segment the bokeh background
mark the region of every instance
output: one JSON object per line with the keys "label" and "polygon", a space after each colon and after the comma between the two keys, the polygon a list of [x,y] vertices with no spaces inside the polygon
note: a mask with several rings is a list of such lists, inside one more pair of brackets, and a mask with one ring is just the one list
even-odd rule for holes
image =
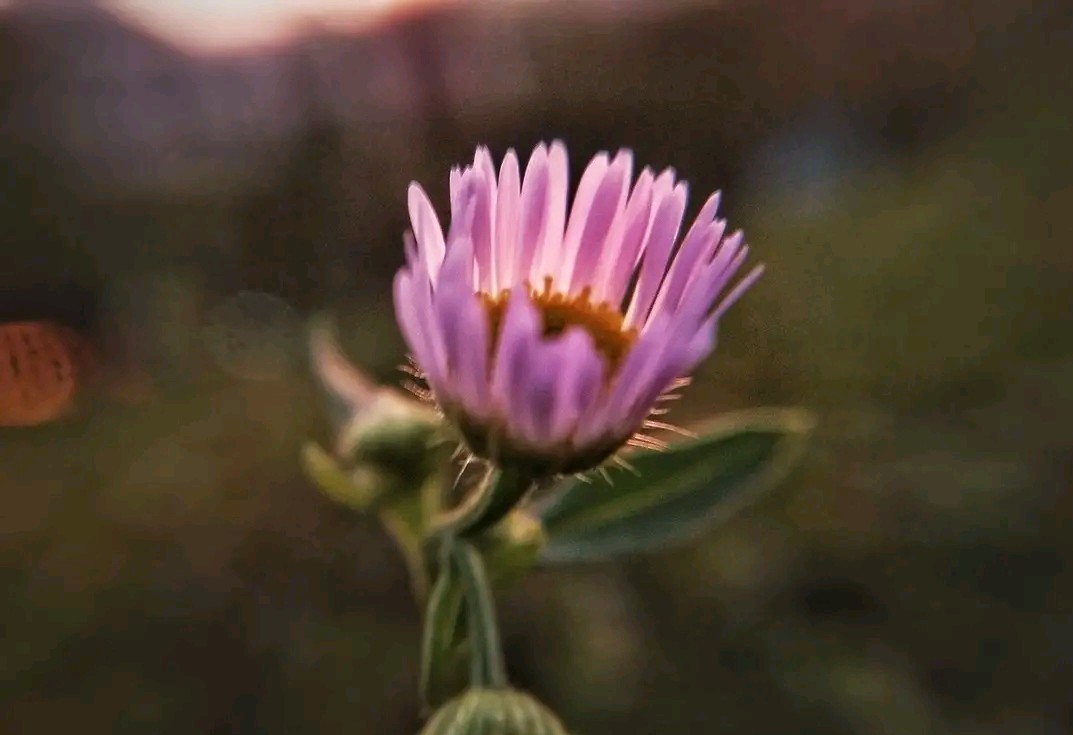
{"label": "bokeh background", "polygon": [[308,372],[303,330],[317,313],[334,315],[347,353],[382,379],[395,381],[403,350],[390,306],[390,277],[401,263],[407,182],[418,179],[444,207],[448,169],[486,142],[497,156],[557,136],[569,143],[575,173],[595,151],[631,146],[642,163],[676,166],[697,199],[720,187],[732,225],[744,227],[768,274],[726,319],[721,344],[675,415],[684,424],[721,410],[761,404],[806,404],[822,419],[806,463],[778,492],[700,541],[647,557],[540,572],[501,601],[512,678],[551,704],[578,733],[1053,734],[1073,732],[1073,85],[1069,62],[1073,31],[1066,0],[620,1],[421,3],[132,0],[91,2],[0,2],[0,321],[49,319],[82,330],[149,393],[135,401],[123,381],[62,422],[0,430],[0,720],[6,733],[416,733],[419,626],[402,563],[379,527],[323,499],[300,473],[297,448],[305,437],[331,438],[328,408]]}

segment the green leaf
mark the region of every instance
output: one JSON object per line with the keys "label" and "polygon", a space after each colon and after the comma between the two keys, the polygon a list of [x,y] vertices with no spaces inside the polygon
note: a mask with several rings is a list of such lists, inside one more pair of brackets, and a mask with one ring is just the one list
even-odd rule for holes
{"label": "green leaf", "polygon": [[676,444],[665,450],[632,454],[625,457],[635,472],[616,471],[611,481],[573,479],[540,513],[547,537],[542,560],[557,562],[588,560],[654,549],[691,538],[749,504],[779,483],[802,456],[805,442],[816,421],[806,410],[790,408],[763,408],[725,415],[705,427],[704,436]]}

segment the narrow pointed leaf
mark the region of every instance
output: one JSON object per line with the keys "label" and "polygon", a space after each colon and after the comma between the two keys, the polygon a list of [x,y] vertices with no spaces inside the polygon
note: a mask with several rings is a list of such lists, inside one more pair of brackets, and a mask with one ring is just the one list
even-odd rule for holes
{"label": "narrow pointed leaf", "polygon": [[635,472],[614,471],[611,484],[598,477],[590,481],[573,480],[539,513],[548,539],[541,558],[555,562],[579,561],[652,550],[689,539],[751,503],[782,480],[799,459],[815,421],[810,413],[801,409],[773,408],[753,410],[727,415],[708,425],[703,436],[673,445],[666,450],[637,453],[625,456]]}

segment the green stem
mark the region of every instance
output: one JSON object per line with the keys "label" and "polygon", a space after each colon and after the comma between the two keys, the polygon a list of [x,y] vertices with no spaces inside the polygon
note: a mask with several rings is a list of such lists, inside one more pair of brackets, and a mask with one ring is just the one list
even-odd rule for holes
{"label": "green stem", "polygon": [[512,468],[490,469],[477,490],[469,494],[460,505],[443,514],[434,524],[433,535],[460,536],[471,536],[495,524],[510,512],[533,486],[533,480],[529,474]]}
{"label": "green stem", "polygon": [[451,562],[458,574],[458,579],[465,598],[471,650],[471,666],[470,683],[471,687],[501,689],[508,687],[506,671],[498,627],[493,596],[483,560],[474,546],[461,538],[449,542]]}
{"label": "green stem", "polygon": [[454,655],[456,624],[462,612],[463,594],[458,582],[458,575],[450,559],[445,559],[439,570],[439,576],[428,599],[425,615],[421,657],[420,690],[423,708],[433,709],[449,697],[455,660]]}

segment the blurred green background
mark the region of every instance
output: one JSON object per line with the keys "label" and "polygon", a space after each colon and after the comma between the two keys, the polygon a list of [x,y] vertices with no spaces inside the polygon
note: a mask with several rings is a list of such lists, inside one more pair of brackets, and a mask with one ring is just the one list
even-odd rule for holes
{"label": "blurred green background", "polygon": [[699,542],[641,559],[539,572],[500,603],[512,679],[549,703],[577,733],[1055,734],[1073,732],[1073,79],[1068,62],[1073,32],[1065,1],[791,2],[747,0],[718,3],[449,4],[396,15],[358,34],[310,24],[286,44],[206,54],[163,40],[101,4],[20,2],[0,9],[0,320],[51,319],[80,328],[149,377],[154,396],[134,407],[102,397],[88,410],[47,426],[0,429],[0,716],[7,733],[416,733],[419,626],[402,563],[378,526],[324,500],[300,473],[297,450],[307,436],[329,441],[332,424],[305,362],[303,328],[318,313],[334,314],[349,355],[387,381],[404,355],[393,317],[389,281],[402,259],[406,183],[420,180],[443,212],[449,166],[467,161],[476,143],[526,152],[540,139],[564,138],[575,174],[596,150],[633,147],[641,164],[677,167],[696,200],[721,187],[730,224],[742,227],[768,274],[723,323],[720,346],[672,417],[683,424],[732,407],[801,403],[822,419],[806,463],[780,491]]}

